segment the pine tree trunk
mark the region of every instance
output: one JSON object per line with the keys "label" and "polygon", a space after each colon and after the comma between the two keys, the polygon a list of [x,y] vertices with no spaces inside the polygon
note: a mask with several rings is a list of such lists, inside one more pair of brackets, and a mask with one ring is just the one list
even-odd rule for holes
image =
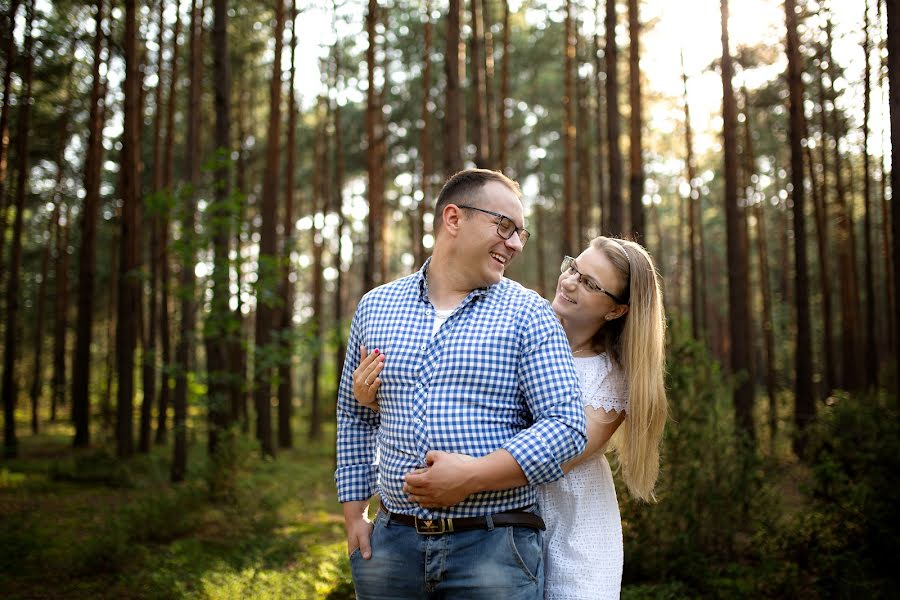
{"label": "pine tree trunk", "polygon": [[[892,148],[900,148],[900,0],[886,0],[888,67],[890,121],[890,136]],[[891,213],[891,226],[894,298],[900,298],[900,202],[893,201]],[[894,154],[892,151],[890,172],[892,190],[900,190],[900,170],[893,160]],[[895,386],[894,393],[896,400],[900,405],[900,352],[895,352]],[[894,339],[900,343],[900,319],[894,318]]]}
{"label": "pine tree trunk", "polygon": [[865,283],[865,310],[866,314],[865,333],[865,355],[869,368],[864,369],[867,388],[874,389],[878,384],[878,373],[881,365],[876,338],[876,322],[874,267],[874,259],[872,233],[874,227],[872,213],[871,196],[870,158],[868,149],[871,84],[869,62],[870,43],[868,11],[868,1],[864,1],[864,39],[863,50],[865,71],[864,76],[864,103],[862,128],[863,136],[863,149],[864,233]]}
{"label": "pine tree trunk", "polygon": [[741,237],[741,219],[737,189],[737,148],[736,137],[737,121],[736,106],[732,83],[733,70],[729,47],[728,22],[728,0],[721,0],[722,75],[723,89],[723,137],[725,188],[724,195],[728,273],[730,359],[732,373],[739,379],[733,394],[736,424],[740,433],[745,436],[747,444],[755,441],[753,413],[753,384],[749,377],[750,362],[748,321],[749,317],[747,294],[747,260]]}
{"label": "pine tree trunk", "polygon": [[606,41],[606,99],[609,183],[609,200],[607,230],[611,235],[618,236],[624,234],[625,230],[622,188],[623,170],[619,136],[620,132],[618,89],[618,71],[617,67],[618,53],[616,38],[616,0],[607,0],[605,21]]}
{"label": "pine tree trunk", "polygon": [[564,80],[564,91],[562,100],[564,109],[563,134],[563,147],[564,151],[563,164],[562,233],[560,255],[577,255],[578,242],[575,233],[576,228],[575,187],[575,138],[576,132],[574,111],[576,102],[574,82],[574,74],[576,55],[572,0],[565,1]]}
{"label": "pine tree trunk", "polygon": [[5,16],[3,36],[5,40],[4,51],[3,96],[0,111],[0,285],[2,285],[5,268],[4,257],[4,251],[6,235],[7,201],[8,191],[6,182],[7,176],[9,137],[9,112],[11,92],[11,82],[14,63],[16,59],[16,46],[14,37],[12,33],[15,28],[15,20],[21,0],[11,0],[8,11]]}
{"label": "pine tree trunk", "polygon": [[366,54],[368,81],[366,112],[366,158],[368,181],[368,197],[369,213],[367,221],[368,241],[367,257],[364,274],[364,290],[368,290],[382,283],[385,250],[383,237],[384,203],[383,157],[380,153],[384,131],[380,96],[375,86],[375,64],[376,26],[378,19],[378,0],[369,0],[366,18],[366,27],[368,43]]}
{"label": "pine tree trunk", "polygon": [[195,228],[197,187],[200,181],[200,102],[201,90],[203,6],[201,0],[191,0],[191,9],[189,43],[189,64],[190,82],[188,92],[185,173],[187,177],[185,188],[179,194],[179,201],[183,202],[181,271],[179,279],[180,313],[180,335],[176,346],[174,359],[176,372],[173,399],[174,418],[173,423],[174,444],[170,478],[175,483],[183,481],[187,471],[187,393],[188,375],[193,367],[191,360],[196,328],[195,288],[196,284],[194,271],[195,257],[193,233]]}
{"label": "pine tree trunk", "polygon": [[157,405],[158,410],[155,440],[156,444],[164,444],[167,438],[167,427],[171,388],[171,379],[168,368],[172,363],[171,349],[170,300],[171,265],[169,256],[170,202],[173,197],[174,145],[174,118],[176,107],[176,84],[178,80],[178,62],[180,51],[179,39],[181,28],[180,0],[177,0],[172,41],[172,55],[166,105],[166,131],[163,146],[163,164],[162,185],[166,198],[166,206],[162,207],[158,225],[159,229],[159,277],[160,281],[159,300],[159,328],[162,371]]}
{"label": "pine tree trunk", "polygon": [[92,83],[88,124],[89,128],[84,178],[85,198],[81,211],[81,241],[78,264],[78,312],[76,328],[76,342],[73,359],[71,400],[72,404],[72,415],[75,427],[74,447],[87,447],[90,443],[89,417],[90,413],[89,385],[90,379],[90,352],[92,336],[96,266],[97,223],[99,208],[100,177],[103,152],[102,140],[104,123],[102,103],[103,97],[100,70],[102,62],[103,18],[104,0],[96,0],[95,35],[93,41]]}
{"label": "pine tree trunk", "polygon": [[275,13],[275,57],[270,85],[269,119],[267,139],[266,164],[260,208],[262,221],[260,231],[260,264],[257,286],[254,374],[254,402],[257,414],[256,434],[264,455],[273,456],[275,451],[272,436],[271,401],[271,375],[275,366],[272,359],[273,351],[273,331],[275,326],[276,309],[272,298],[277,292],[277,271],[275,267],[278,251],[276,227],[279,183],[281,131],[281,98],[282,90],[280,58],[282,54],[285,13],[283,0],[276,0]]}
{"label": "pine tree trunk", "polygon": [[692,337],[701,341],[704,329],[703,323],[706,312],[702,297],[701,280],[703,279],[701,271],[702,265],[700,260],[699,227],[702,214],[700,210],[700,192],[697,183],[696,165],[693,150],[693,136],[690,113],[688,93],[688,80],[684,64],[682,51],[681,58],[683,89],[686,159],[686,173],[690,190],[687,201],[688,207],[688,248],[690,271],[690,294]]}
{"label": "pine tree trunk", "polygon": [[497,154],[498,160],[497,168],[502,172],[506,172],[508,157],[508,129],[507,100],[509,96],[509,62],[510,40],[510,12],[508,0],[503,0],[503,26],[501,72],[499,105],[498,148]]}
{"label": "pine tree trunk", "polygon": [[794,451],[801,457],[805,452],[804,430],[815,417],[815,404],[812,391],[811,328],[810,324],[808,291],[809,287],[806,252],[805,199],[802,141],[804,129],[804,118],[802,80],[803,67],[801,61],[796,13],[794,0],[785,0],[786,24],[786,47],[788,58],[789,109],[789,137],[793,210],[795,285],[795,316],[797,320],[797,337],[795,355],[795,418],[796,434],[794,440]]}
{"label": "pine tree trunk", "polygon": [[294,92],[297,14],[296,0],[292,0],[291,19],[290,72],[288,90],[288,120],[286,146],[285,200],[283,228],[282,269],[282,306],[280,327],[283,345],[283,355],[280,359],[278,369],[278,443],[280,448],[293,448],[293,439],[291,425],[293,394],[293,372],[292,363],[294,296],[294,285],[291,281],[291,254],[295,246],[294,228],[294,197],[296,160],[295,143],[298,111]]}
{"label": "pine tree trunk", "polygon": [[[447,24],[445,57],[446,91],[446,101],[444,123],[444,167],[445,177],[449,177],[463,168],[462,151],[463,142],[462,135],[462,117],[461,113],[462,95],[460,76],[460,0],[449,0]],[[370,0],[370,10],[367,16],[367,28],[371,19],[371,31],[369,35],[369,41],[374,39],[374,14],[373,10],[374,0]],[[370,289],[371,285],[366,285],[364,289]]]}
{"label": "pine tree trunk", "polygon": [[629,16],[630,47],[629,58],[629,103],[631,110],[629,155],[630,153],[630,199],[631,221],[629,230],[633,239],[642,241],[645,227],[643,205],[644,172],[642,152],[642,117],[641,76],[639,63],[640,55],[640,31],[641,27],[639,15],[638,0],[629,0],[628,8]]}
{"label": "pine tree trunk", "polygon": [[29,184],[28,177],[28,157],[30,137],[31,101],[34,60],[33,53],[34,41],[32,29],[35,7],[34,0],[26,4],[23,90],[20,96],[21,108],[18,116],[17,145],[17,177],[15,199],[15,214],[10,254],[9,281],[6,290],[6,323],[2,381],[2,401],[4,409],[4,456],[9,459],[18,455],[18,443],[15,424],[15,411],[18,389],[15,374],[18,354],[20,275],[22,254],[23,219],[26,191]]}
{"label": "pine tree trunk", "polygon": [[[428,0],[426,4],[426,14],[424,26],[423,71],[423,91],[421,111],[422,128],[420,134],[421,173],[420,177],[422,193],[422,199],[418,202],[415,220],[413,249],[415,258],[415,265],[420,268],[426,260],[426,249],[424,244],[425,226],[425,216],[433,201],[431,179],[433,171],[431,148],[430,104],[432,83],[431,78],[432,63],[431,58],[433,42],[433,27],[431,19],[432,1]],[[334,107],[336,149],[340,147],[341,142],[338,136],[337,126],[339,106]],[[337,193],[339,199],[344,176],[336,177]],[[336,52],[336,79],[339,66],[339,56]],[[343,170],[343,165],[336,161],[336,168]]]}
{"label": "pine tree trunk", "polygon": [[473,143],[475,147],[475,165],[479,168],[488,168],[492,166],[489,160],[490,154],[487,111],[487,85],[485,73],[485,63],[482,59],[484,44],[484,33],[481,0],[469,0],[470,6],[472,34],[470,40],[470,50],[472,70],[472,96],[473,100],[472,111],[472,121]]}
{"label": "pine tree trunk", "polygon": [[485,83],[485,106],[486,125],[488,140],[488,163],[490,168],[495,170],[499,168],[498,163],[497,106],[495,95],[495,49],[492,29],[493,17],[493,12],[491,0],[480,0],[484,35],[484,61]]}
{"label": "pine tree trunk", "polygon": [[[608,220],[609,216],[608,203],[608,196],[606,188],[606,161],[607,153],[605,149],[604,126],[603,115],[605,111],[604,97],[603,62],[601,58],[601,51],[599,31],[599,26],[595,28],[593,38],[594,82],[596,100],[594,108],[595,112],[595,138],[596,154],[594,158],[597,165],[597,193],[596,206],[600,213],[600,233],[605,235],[610,232]],[[601,15],[600,8],[600,0],[595,1],[595,23],[599,24]]]}
{"label": "pine tree trunk", "polygon": [[[334,316],[336,345],[335,352],[335,374],[338,381],[342,373],[346,351],[343,333],[344,307],[344,273],[342,261],[343,238],[346,234],[347,225],[343,207],[343,193],[345,176],[343,128],[341,114],[341,107],[336,101],[332,110],[333,115],[334,155],[334,184],[333,188],[334,210],[338,214],[337,245],[334,261],[334,266],[337,272],[335,284],[335,312]],[[431,171],[431,161],[423,154],[424,173],[423,184],[427,193],[420,203],[420,210],[426,200],[430,206],[430,186],[428,181]],[[339,48],[335,46],[334,85],[336,89],[340,79],[342,67]],[[425,77],[425,90],[430,89],[430,77]],[[429,17],[426,26],[426,32],[430,26],[430,0],[428,6]],[[420,223],[424,214],[420,211]],[[427,122],[427,113],[423,113],[426,120]],[[426,39],[431,37],[426,33]],[[426,49],[426,56],[430,53]],[[428,147],[423,140],[424,147]],[[419,240],[420,247],[423,241]],[[430,150],[427,156],[430,157]]]}
{"label": "pine tree trunk", "polygon": [[[68,246],[70,226],[70,219],[68,205],[63,205],[62,219],[55,222],[56,238],[55,283],[54,300],[55,306],[52,389],[50,418],[52,422],[56,421],[58,408],[66,404],[65,385],[67,377],[66,349],[68,328],[69,292],[68,276],[69,266]],[[58,162],[58,167],[62,173],[63,163]]]}
{"label": "pine tree trunk", "polygon": [[[205,322],[205,344],[207,356],[208,386],[207,401],[209,416],[208,447],[211,457],[228,457],[228,451],[220,452],[220,445],[229,426],[231,413],[229,406],[230,378],[228,353],[232,327],[230,306],[230,252],[231,224],[235,217],[230,206],[231,199],[230,162],[232,144],[230,128],[230,110],[231,82],[229,64],[228,23],[228,8],[226,0],[213,0],[213,34],[215,133],[216,165],[213,203],[210,208],[209,228],[213,247],[212,295],[210,310]],[[225,466],[220,459],[214,462],[220,469]]]}
{"label": "pine tree trunk", "polygon": [[[318,224],[311,229],[311,244],[313,251],[312,274],[312,319],[309,334],[314,341],[311,364],[312,392],[310,400],[310,419],[308,437],[310,441],[318,441],[322,434],[321,370],[323,351],[323,318],[322,295],[323,279],[322,275],[323,265],[322,259],[324,242],[323,233]],[[316,127],[314,144],[315,164],[324,166],[327,160],[326,141],[326,120],[325,99],[320,96],[320,105],[318,113],[320,120]],[[323,191],[325,184],[323,169],[315,169],[313,178],[312,215],[324,210],[325,195]]]}

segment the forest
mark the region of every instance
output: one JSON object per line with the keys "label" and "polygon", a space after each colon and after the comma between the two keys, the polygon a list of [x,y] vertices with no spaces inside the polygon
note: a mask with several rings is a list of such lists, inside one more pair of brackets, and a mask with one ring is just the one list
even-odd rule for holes
{"label": "forest", "polygon": [[562,256],[575,256],[598,234],[634,239],[653,255],[664,283],[669,410],[656,503],[638,503],[619,489],[625,547],[622,598],[893,598],[900,583],[900,350],[900,204],[894,201],[893,147],[900,139],[900,0],[255,0],[2,0],[0,8],[0,334],[3,447],[0,463],[0,595],[10,598],[353,598],[343,521],[334,485],[335,401],[351,316],[365,291],[418,270],[434,246],[432,208],[445,179],[468,166],[499,170],[520,183],[531,242],[505,275],[551,298]]}

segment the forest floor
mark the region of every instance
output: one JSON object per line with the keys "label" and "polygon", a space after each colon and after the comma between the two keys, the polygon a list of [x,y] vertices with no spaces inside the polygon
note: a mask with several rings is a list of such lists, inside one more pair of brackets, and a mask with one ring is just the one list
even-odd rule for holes
{"label": "forest floor", "polygon": [[171,445],[155,447],[151,453],[120,462],[108,445],[77,451],[71,449],[71,426],[49,424],[40,435],[20,435],[19,459],[0,461],[0,596],[10,599],[79,598],[151,599],[191,598],[228,599],[263,598],[338,599],[353,598],[340,511],[333,485],[333,431],[327,431],[322,443],[310,444],[297,434],[297,449],[279,451],[277,460],[258,460],[255,448],[240,448],[241,462],[230,502],[210,502],[206,480],[205,439],[191,439],[188,482],[174,486],[168,482]]}

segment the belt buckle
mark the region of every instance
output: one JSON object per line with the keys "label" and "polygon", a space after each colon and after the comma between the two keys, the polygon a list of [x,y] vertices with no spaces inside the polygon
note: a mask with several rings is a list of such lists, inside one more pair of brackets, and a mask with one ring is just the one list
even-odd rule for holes
{"label": "belt buckle", "polygon": [[421,519],[415,516],[415,528],[417,533],[423,535],[436,535],[454,531],[453,530],[452,518],[426,519]]}

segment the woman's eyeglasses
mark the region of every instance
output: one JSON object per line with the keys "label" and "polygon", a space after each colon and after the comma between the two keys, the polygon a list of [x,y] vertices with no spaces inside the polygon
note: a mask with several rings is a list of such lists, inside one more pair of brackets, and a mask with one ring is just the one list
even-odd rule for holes
{"label": "woman's eyeglasses", "polygon": [[584,286],[590,293],[603,293],[619,304],[628,304],[615,295],[605,289],[593,280],[587,276],[578,271],[574,258],[569,256],[565,256],[561,264],[561,274],[577,275],[578,282]]}

